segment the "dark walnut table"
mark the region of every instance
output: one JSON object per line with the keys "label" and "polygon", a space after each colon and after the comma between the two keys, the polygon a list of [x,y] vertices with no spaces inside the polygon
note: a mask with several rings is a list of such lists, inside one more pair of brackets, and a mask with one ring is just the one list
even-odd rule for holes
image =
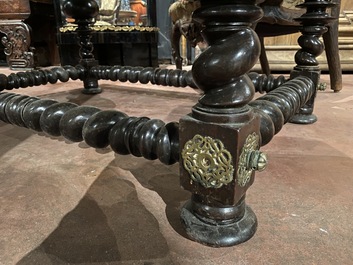
{"label": "dark walnut table", "polygon": [[[320,38],[327,29],[325,25],[332,19],[325,10],[333,5],[330,1],[318,0],[307,0],[301,5],[306,11],[299,20],[302,24],[302,35],[299,39],[300,48],[295,57],[296,65],[289,78],[268,76],[249,72],[260,57],[260,40],[251,26],[264,15],[255,0],[201,0],[201,6],[193,14],[193,21],[202,27],[202,34],[209,46],[195,61],[191,71],[161,69],[152,67],[110,66],[99,65],[93,55],[92,35],[90,26],[98,11],[96,1],[69,0],[64,2],[64,10],[69,17],[73,17],[78,24],[77,35],[80,48],[80,65],[59,67],[48,70],[37,70],[9,75],[0,75],[0,88],[10,90],[14,88],[36,86],[59,81],[65,82],[81,78],[84,84],[84,93],[100,93],[99,80],[140,82],[166,86],[189,86],[200,91],[200,97],[189,113],[177,122],[164,123],[160,120],[143,117],[131,117],[117,110],[103,110],[90,106],[79,106],[73,103],[42,99],[11,93],[0,93],[0,119],[5,122],[43,132],[51,136],[62,136],[71,141],[77,142],[84,141],[93,148],[104,148],[108,146],[117,154],[143,157],[149,160],[158,159],[165,164],[180,163],[180,185],[192,194],[191,198],[181,210],[181,221],[188,237],[200,243],[215,247],[230,246],[244,242],[253,236],[257,227],[257,217],[245,201],[247,191],[254,181],[256,171],[266,169],[267,157],[260,151],[260,147],[268,144],[287,122],[306,124],[315,123],[316,117],[313,113],[315,96],[320,76],[320,69],[316,57],[325,50]],[[254,101],[255,92],[266,93]]]}

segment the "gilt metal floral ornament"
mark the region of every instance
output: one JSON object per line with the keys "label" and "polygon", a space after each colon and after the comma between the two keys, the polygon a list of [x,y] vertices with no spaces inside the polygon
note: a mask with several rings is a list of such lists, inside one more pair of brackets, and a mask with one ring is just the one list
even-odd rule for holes
{"label": "gilt metal floral ornament", "polygon": [[243,187],[249,183],[252,174],[255,169],[261,171],[266,168],[267,160],[266,155],[259,151],[258,152],[260,137],[256,133],[252,133],[247,137],[244,145],[241,151],[240,158],[239,156],[238,175],[237,182],[239,186]]}
{"label": "gilt metal floral ornament", "polygon": [[219,188],[230,183],[233,179],[234,169],[232,162],[232,157],[229,151],[224,148],[224,144],[218,139],[214,139],[208,136],[203,137],[203,136],[197,134],[185,144],[182,153],[183,165],[190,175],[191,180],[199,183],[206,188]]}

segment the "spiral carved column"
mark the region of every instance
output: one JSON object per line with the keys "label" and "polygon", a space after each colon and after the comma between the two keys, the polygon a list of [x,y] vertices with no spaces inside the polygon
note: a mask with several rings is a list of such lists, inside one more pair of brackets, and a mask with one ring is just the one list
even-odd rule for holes
{"label": "spiral carved column", "polygon": [[260,121],[261,146],[263,146],[270,142],[274,135],[280,131],[284,124],[288,122],[298,111],[300,107],[304,105],[316,92],[316,87],[313,81],[308,77],[304,76],[300,76],[292,79],[258,99],[249,103],[250,106],[253,107],[255,112],[261,117]]}
{"label": "spiral carved column", "polygon": [[101,92],[101,89],[98,84],[98,79],[90,75],[90,70],[93,66],[97,66],[99,64],[97,60],[95,60],[93,53],[93,44],[91,41],[91,32],[90,25],[94,23],[94,19],[98,14],[99,8],[97,2],[94,0],[68,0],[63,3],[63,9],[66,16],[74,18],[78,26],[77,31],[78,38],[78,42],[80,47],[79,51],[80,59],[80,64],[86,69],[85,74],[83,78],[84,88],[81,93],[90,94],[96,94]]}
{"label": "spiral carved column", "polygon": [[[295,58],[296,65],[294,69],[291,73],[291,78],[304,75],[309,77],[314,81],[316,88],[319,84],[320,74],[319,64],[316,58],[324,51],[324,45],[320,38],[327,30],[326,25],[333,19],[326,11],[327,8],[335,5],[330,0],[326,1],[320,0],[307,0],[302,4],[298,6],[307,9],[306,13],[297,19],[301,22],[302,26],[301,33],[303,35],[298,38],[298,43],[302,48],[296,53]],[[308,101],[291,120],[292,123],[305,124],[311,124],[317,121],[317,117],[313,114],[314,104],[316,93]]]}
{"label": "spiral carved column", "polygon": [[255,91],[254,85],[246,73],[250,70],[257,61],[260,53],[260,45],[257,35],[251,28],[251,23],[262,17],[262,10],[255,5],[255,1],[217,1],[201,0],[201,7],[194,12],[193,19],[205,27],[202,33],[209,46],[196,60],[193,65],[192,71],[194,82],[203,93],[198,103],[192,108],[192,113],[180,120],[180,138],[181,158],[180,164],[181,184],[184,188],[192,193],[192,198],[182,209],[181,216],[184,227],[189,237],[194,240],[203,244],[217,247],[234,245],[245,241],[252,237],[256,230],[257,222],[255,214],[245,203],[245,193],[254,180],[253,164],[259,164],[258,170],[265,167],[265,156],[258,151],[260,144],[260,123],[259,118],[248,104],[253,98]]}
{"label": "spiral carved column", "polygon": [[125,113],[115,110],[101,110],[92,106],[79,106],[73,103],[65,102],[61,103],[50,99],[41,99],[24,95],[2,92],[0,95],[0,120],[14,125],[28,128],[35,131],[42,132],[55,137],[61,136],[73,142],[85,141],[90,146],[96,148],[103,148],[110,146],[116,153],[124,155],[130,154],[139,157],[143,157],[150,160],[158,159],[163,163],[169,165],[178,162],[179,158],[179,154],[178,123],[172,122],[166,124],[160,120],[143,117],[129,117]]}
{"label": "spiral carved column", "polygon": [[259,74],[255,72],[249,72],[248,75],[254,85],[255,89],[255,91],[261,93],[261,94],[266,92],[266,93],[271,91],[283,84],[288,80],[282,75],[275,77],[273,75]]}

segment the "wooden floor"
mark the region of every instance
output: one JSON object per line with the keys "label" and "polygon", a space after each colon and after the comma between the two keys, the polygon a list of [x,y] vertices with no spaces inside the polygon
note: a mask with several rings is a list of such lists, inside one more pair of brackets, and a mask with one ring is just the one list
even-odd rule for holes
{"label": "wooden floor", "polygon": [[[0,265],[88,264],[189,265],[315,264],[322,265],[329,264],[350,265],[353,259],[353,75],[343,75],[344,85],[342,92],[334,93],[328,89],[318,92],[315,109],[318,119],[317,124],[301,126],[288,123],[263,150],[269,157],[269,167],[257,175],[254,183],[247,193],[247,201],[258,217],[258,230],[253,238],[238,246],[217,249],[203,246],[184,237],[179,220],[180,207],[190,198],[190,194],[179,187],[178,165],[166,166],[156,161],[148,161],[140,158],[116,155],[109,148],[96,150],[83,143],[72,143],[62,138],[55,138],[0,122]],[[190,88],[181,89],[125,83],[101,82],[103,93],[93,96],[80,94],[82,84],[79,80],[70,82],[16,90],[19,93],[98,107],[102,109],[118,109],[132,116],[146,116],[167,121],[178,121],[197,102],[198,94]],[[322,82],[328,82],[328,75],[322,75]],[[0,72],[8,74],[9,70],[3,68]]]}

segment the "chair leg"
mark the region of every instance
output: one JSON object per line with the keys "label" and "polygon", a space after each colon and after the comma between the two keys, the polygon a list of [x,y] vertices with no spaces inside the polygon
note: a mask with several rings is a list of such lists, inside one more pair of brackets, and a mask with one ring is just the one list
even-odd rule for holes
{"label": "chair leg", "polygon": [[270,75],[270,68],[266,53],[264,42],[264,37],[260,37],[259,35],[259,38],[261,46],[261,51],[260,56],[259,58],[262,71],[263,74]]}
{"label": "chair leg", "polygon": [[180,31],[181,24],[180,19],[173,24],[171,36],[172,58],[173,57],[174,60],[176,65],[176,69],[182,69],[182,65],[183,59],[181,56],[180,51],[180,40],[182,35],[181,34],[181,29]]}
{"label": "chair leg", "polygon": [[[328,30],[323,36],[325,46],[325,50],[327,59],[330,76],[330,83],[331,89],[335,92],[339,92],[342,88],[342,72],[339,54],[338,41],[338,25],[339,23],[337,19],[328,26]],[[334,8],[332,10],[331,16],[337,18],[339,17],[340,7],[340,1],[338,1],[338,5]]]}
{"label": "chair leg", "polygon": [[328,32],[323,35],[323,39],[325,44],[325,49],[330,77],[330,83],[331,89],[335,92],[339,92],[342,88],[342,73],[340,60],[339,56],[338,41],[338,30],[335,25],[331,25],[329,28]]}
{"label": "chair leg", "polygon": [[[302,23],[301,33],[302,33],[298,40],[298,43],[301,47],[295,55],[295,59],[296,65],[292,71],[290,78],[293,79],[301,75],[308,76],[314,83],[315,87],[317,87],[320,79],[320,68],[317,58],[324,50],[324,46],[320,39],[323,33],[326,29],[324,25],[329,23],[329,15],[326,11],[327,4],[326,1],[316,0],[305,0],[302,7],[306,8],[306,13],[297,19]],[[313,113],[316,94],[315,92],[313,95],[289,122],[301,124],[311,124],[317,121],[317,117]],[[308,16],[310,18],[316,18],[311,20],[307,20]],[[314,4],[316,8],[311,8]]]}

